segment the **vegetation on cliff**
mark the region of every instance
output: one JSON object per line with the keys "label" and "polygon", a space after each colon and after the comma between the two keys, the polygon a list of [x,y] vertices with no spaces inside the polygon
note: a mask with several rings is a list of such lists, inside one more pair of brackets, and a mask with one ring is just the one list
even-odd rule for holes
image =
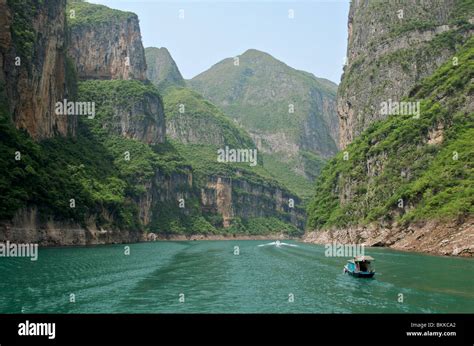
{"label": "vegetation on cliff", "polygon": [[474,141],[474,114],[472,108],[474,65],[474,39],[471,39],[431,76],[423,80],[414,87],[405,101],[421,102],[421,113],[418,119],[410,115],[393,115],[385,120],[374,123],[346,148],[327,164],[316,183],[316,193],[308,208],[308,224],[310,228],[319,229],[334,226],[362,225],[375,221],[386,223],[397,221],[402,223],[431,218],[460,218],[474,212]]}
{"label": "vegetation on cliff", "polygon": [[[244,129],[238,126],[213,104],[194,91],[187,88],[171,87],[165,91],[163,98],[167,124],[167,135],[175,147],[193,168],[197,179],[219,174],[236,179],[242,179],[265,186],[271,186],[303,197],[310,196],[312,184],[302,176],[292,174],[293,166],[300,164],[295,160],[284,163],[278,159],[278,155],[266,154],[259,150],[257,152],[257,166],[250,166],[248,162],[236,163],[225,163],[217,162],[217,150],[224,147],[244,149],[254,149],[255,145]],[[302,159],[307,160],[308,173],[317,175],[324,164],[324,160],[309,152],[302,152]],[[184,106],[182,114],[180,112],[180,106]]]}
{"label": "vegetation on cliff", "polygon": [[[42,216],[53,215],[58,220],[71,220],[83,225],[88,217],[95,216],[98,224],[102,226],[119,226],[123,229],[139,228],[137,209],[129,200],[131,187],[123,177],[119,167],[115,166],[112,154],[88,130],[84,125],[80,123],[76,138],[55,137],[38,143],[34,141],[23,131],[17,130],[13,125],[7,114],[3,113],[0,118],[0,161],[4,170],[0,178],[0,219],[5,220],[11,219],[16,211],[23,208],[36,206]],[[106,209],[112,218],[108,221],[101,216]],[[71,199],[74,199],[74,207],[71,207]],[[113,218],[113,224],[109,223]]]}
{"label": "vegetation on cliff", "polygon": [[36,38],[36,32],[33,26],[32,18],[34,18],[42,4],[32,0],[25,0],[21,1],[13,0],[8,0],[8,5],[14,15],[12,18],[12,24],[11,28],[12,38],[18,53],[24,63],[29,64],[32,57]]}
{"label": "vegetation on cliff", "polygon": [[[254,144],[245,132],[237,127],[228,119],[223,116],[221,111],[193,91],[181,89],[172,89],[164,95],[165,110],[168,124],[178,117],[195,120],[197,122],[185,122],[180,128],[179,135],[169,138],[168,142],[179,154],[192,169],[194,184],[199,188],[204,188],[211,177],[223,177],[232,181],[233,204],[232,208],[238,214],[240,209],[248,208],[248,206],[238,205],[237,200],[246,198],[249,193],[236,187],[240,183],[249,184],[260,191],[256,198],[260,198],[261,207],[267,204],[274,204],[274,200],[266,201],[262,191],[265,187],[269,191],[280,191],[287,196],[293,196],[295,207],[299,215],[305,213],[300,200],[287,187],[279,182],[263,165],[266,156],[257,156],[257,165],[251,167],[249,162],[217,162],[217,151],[226,145],[232,148],[243,148],[254,149]],[[222,219],[218,214],[204,213],[205,218],[217,229],[214,233],[236,234],[267,234],[274,231],[284,232],[293,235],[301,234],[302,230],[297,228],[289,223],[290,215],[284,212],[279,212],[273,209],[269,211],[268,219],[251,217],[233,217],[230,229],[220,229],[222,225]],[[186,141],[187,134],[197,128],[205,129],[204,133],[198,133],[193,142]],[[218,133],[223,137],[223,143],[213,143],[214,136],[208,136],[207,131]],[[187,108],[193,110],[182,114],[176,114],[180,102],[184,102]],[[263,231],[268,223],[273,226]],[[166,215],[174,215],[171,210]],[[260,225],[253,230],[254,225]]]}
{"label": "vegetation on cliff", "polygon": [[67,9],[68,27],[73,28],[76,26],[90,26],[99,25],[104,23],[117,22],[126,20],[132,17],[137,17],[135,13],[113,9],[103,5],[92,4],[84,1],[67,1]]}

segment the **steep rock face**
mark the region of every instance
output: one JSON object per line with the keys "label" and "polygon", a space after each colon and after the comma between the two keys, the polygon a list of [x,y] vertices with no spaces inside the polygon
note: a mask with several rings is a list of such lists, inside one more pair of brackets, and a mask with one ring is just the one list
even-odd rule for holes
{"label": "steep rock face", "polygon": [[351,2],[348,25],[348,41],[347,62],[338,92],[337,109],[340,118],[339,147],[344,148],[372,123],[387,117],[381,110],[381,103],[389,100],[400,101],[402,97],[407,96],[411,88],[422,79],[430,75],[444,62],[454,54],[456,44],[472,34],[472,6],[466,1],[447,0],[426,2],[414,0],[399,2],[366,1],[358,0]]}
{"label": "steep rock face", "polygon": [[[138,203],[140,208],[140,216],[145,228],[151,232],[162,233],[172,233],[171,229],[162,229],[161,219],[169,216],[170,212],[185,217],[200,215],[215,216],[221,218],[221,224],[217,227],[229,228],[236,217],[246,220],[254,218],[264,218],[275,217],[300,229],[304,227],[305,218],[304,211],[300,207],[292,208],[289,203],[291,198],[296,206],[300,202],[297,197],[275,187],[261,185],[220,175],[208,175],[202,185],[193,179],[193,173],[190,168],[183,171],[166,174],[158,169],[150,184],[146,186],[146,191],[140,198]],[[184,233],[201,233],[203,229],[188,229]]]}
{"label": "steep rock face", "polygon": [[[230,120],[214,105],[195,92],[185,88],[168,88],[164,96],[165,110],[167,122],[167,137],[181,143],[178,148],[190,161],[195,170],[195,175],[200,177],[196,181],[196,189],[200,191],[196,196],[203,214],[218,216],[222,221],[218,227],[229,228],[237,219],[246,221],[257,218],[276,218],[302,230],[305,218],[304,211],[299,207],[300,199],[280,186],[269,184],[270,178],[266,181],[259,175],[265,172],[261,164],[255,172],[250,168],[245,172],[240,171],[238,167],[216,162],[216,150],[225,146],[232,148],[255,148],[255,144],[244,130],[239,128]],[[294,201],[296,208],[288,208],[290,198]]]}
{"label": "steep rock face", "polygon": [[208,176],[206,186],[202,188],[200,197],[202,205],[205,210],[219,213],[222,217],[223,221],[223,227],[226,228],[230,226],[233,219],[237,217],[243,219],[276,217],[301,229],[304,227],[304,213],[301,209],[289,207],[289,202],[292,198],[297,205],[299,199],[293,195],[274,187],[269,187],[252,183],[248,181],[221,176]]}
{"label": "steep rock face", "polygon": [[0,91],[8,100],[9,110],[17,127],[26,129],[33,138],[40,139],[51,137],[55,135],[74,134],[76,123],[75,115],[55,114],[55,103],[69,96],[67,88],[66,59],[64,52],[65,48],[65,0],[55,1],[46,1],[43,6],[34,2],[24,4],[13,1],[0,0],[0,25],[2,29],[0,36]]}
{"label": "steep rock face", "polygon": [[[299,207],[300,203],[300,199],[294,195],[278,188],[258,185],[242,179],[235,179],[232,181],[233,191],[233,209],[236,216],[240,216],[245,218],[254,217],[277,217],[296,226],[301,229],[305,227],[305,216],[304,211]],[[298,207],[289,206],[293,204]]]}
{"label": "steep rock face", "polygon": [[165,138],[165,120],[162,103],[160,99],[154,95],[145,95],[141,101],[133,105],[131,109],[126,110],[119,108],[116,109],[115,116],[115,121],[111,122],[111,130],[116,133],[118,133],[127,138],[131,138],[136,139],[148,144],[156,144],[164,142]]}
{"label": "steep rock face", "polygon": [[70,2],[67,9],[69,25],[69,39],[68,54],[72,59],[76,69],[78,78],[86,81],[80,83],[80,96],[82,102],[95,102],[97,117],[91,121],[100,122],[102,128],[106,129],[111,133],[127,138],[136,139],[148,144],[155,144],[165,142],[165,123],[163,105],[161,97],[157,91],[146,79],[146,69],[145,54],[141,39],[138,17],[133,13],[111,9],[105,6],[79,2]]}
{"label": "steep rock face", "polygon": [[[325,166],[317,185],[315,196],[308,208],[308,224],[310,229],[318,231],[308,235],[308,241],[318,242],[327,240],[358,241],[380,246],[391,246],[396,248],[445,254],[472,256],[472,215],[474,176],[473,172],[474,152],[473,140],[474,109],[472,83],[474,76],[472,61],[474,57],[474,40],[471,36],[463,45],[456,45],[456,51],[435,72],[418,83],[409,92],[407,102],[420,102],[419,117],[409,114],[395,114],[374,123]],[[461,34],[459,40],[464,40]],[[456,36],[451,38],[456,42]]]}
{"label": "steep rock face", "polygon": [[[96,216],[91,216],[90,220],[86,221],[85,225],[69,221],[59,221],[51,218],[46,220],[40,214],[36,208],[28,208],[19,210],[11,221],[4,221],[0,222],[0,242],[8,241],[18,243],[33,243],[42,246],[67,246],[90,245],[136,242],[144,239],[142,233],[138,231],[114,228],[106,228],[98,227],[94,221]],[[103,215],[109,218],[111,215]]]}
{"label": "steep rock face", "polygon": [[233,216],[234,216],[234,211],[232,207],[232,181],[230,178],[218,177],[210,177],[207,183],[206,188],[201,190],[201,200],[204,208],[213,209],[217,211],[222,216],[223,222],[223,227],[225,228],[229,227]]}
{"label": "steep rock face", "polygon": [[74,61],[79,79],[131,79],[146,80],[146,69],[145,52],[142,44],[138,17],[133,13],[114,10],[101,5],[97,5],[81,2],[73,2],[68,5],[68,14],[70,41],[68,48],[68,53]]}
{"label": "steep rock face", "polygon": [[96,124],[114,134],[122,136],[126,138],[136,139],[148,144],[164,143],[165,139],[165,117],[161,97],[154,86],[135,80],[90,80],[79,83],[79,100],[83,102],[95,102],[96,117],[87,121]]}
{"label": "steep rock face", "polygon": [[162,91],[171,86],[178,86],[185,87],[185,82],[175,62],[166,48],[147,47],[145,50],[145,54],[147,66],[147,78]]}
{"label": "steep rock face", "polygon": [[[136,42],[132,35],[127,36],[133,29],[134,17],[129,14],[85,3],[73,3],[67,12],[71,25],[71,38],[69,72],[78,72],[80,78],[87,79],[76,84],[75,78],[68,84],[67,71],[64,83],[67,92],[69,84],[75,88],[73,101],[93,103],[95,111],[92,117],[79,117],[76,138],[55,138],[37,143],[32,142],[16,130],[12,124],[0,123],[2,162],[7,163],[9,173],[2,176],[0,240],[37,242],[42,245],[79,245],[137,241],[142,240],[144,231],[166,234],[198,234],[226,233],[225,229],[230,228],[234,235],[239,233],[277,232],[281,234],[300,234],[305,217],[297,198],[268,177],[249,170],[239,179],[234,179],[236,169],[216,163],[214,147],[210,156],[201,158],[190,146],[194,144],[253,146],[250,137],[221,114],[216,107],[197,95],[192,95],[189,99],[208,110],[202,114],[192,114],[198,110],[191,106],[185,114],[192,117],[175,121],[176,137],[195,159],[183,158],[172,142],[165,142],[165,121],[162,101],[156,87],[134,72],[127,75],[117,59],[118,55],[130,55],[130,61],[141,54],[139,49],[131,48]],[[11,163],[11,154],[15,152],[17,146],[31,153],[19,162]],[[244,228],[232,229],[234,221],[251,222]],[[99,35],[105,31],[113,32],[111,42]],[[6,186],[14,186],[19,181],[22,189],[2,189]],[[0,25],[8,25],[8,16],[1,16]],[[8,44],[9,36],[2,33],[0,42]],[[290,199],[295,201],[296,208],[285,207]],[[209,141],[208,133],[211,129],[215,136]],[[209,125],[214,127],[203,130],[197,129]],[[93,61],[99,61],[98,66],[92,67]],[[273,228],[266,221],[271,218]],[[101,47],[94,45],[101,40]],[[255,224],[262,226],[255,231]],[[73,8],[75,17],[70,17]]]}
{"label": "steep rock face", "polygon": [[154,179],[155,186],[153,190],[155,200],[162,202],[172,202],[177,205],[180,198],[189,199],[193,193],[192,189],[193,185],[193,177],[191,169],[188,168],[181,172],[174,172],[169,175],[164,174],[158,170],[156,173]]}
{"label": "steep rock face", "polygon": [[[254,171],[247,163],[246,171],[232,164],[220,163],[216,162],[216,150],[225,146],[232,148],[242,148],[255,149],[255,145],[249,135],[224,115],[222,111],[197,93],[187,88],[169,87],[164,94],[165,109],[167,124],[167,137],[179,143],[178,147],[181,152],[190,162],[194,169],[196,188],[200,191],[198,200],[203,213],[218,216],[223,220],[219,227],[230,228],[235,220],[248,220],[258,218],[276,218],[302,230],[304,223],[304,211],[300,206],[300,199],[270,178],[261,164],[262,158],[258,159],[259,164]],[[295,207],[290,209],[289,202],[292,198]]]}

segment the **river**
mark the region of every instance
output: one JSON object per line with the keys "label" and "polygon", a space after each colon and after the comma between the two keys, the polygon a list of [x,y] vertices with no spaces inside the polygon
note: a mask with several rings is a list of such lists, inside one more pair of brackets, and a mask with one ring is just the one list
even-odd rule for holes
{"label": "river", "polygon": [[[377,272],[374,279],[360,279],[343,274],[342,270],[347,258],[325,257],[324,246],[292,242],[299,247],[257,247],[267,241],[234,241],[157,242],[66,248],[40,248],[37,262],[26,258],[0,258],[0,313],[243,313],[390,313],[423,313],[474,312],[474,259],[441,257],[376,248],[366,248],[366,254],[374,257]],[[130,254],[125,256],[125,246],[129,246]],[[235,246],[239,246],[239,255],[234,254]]]}

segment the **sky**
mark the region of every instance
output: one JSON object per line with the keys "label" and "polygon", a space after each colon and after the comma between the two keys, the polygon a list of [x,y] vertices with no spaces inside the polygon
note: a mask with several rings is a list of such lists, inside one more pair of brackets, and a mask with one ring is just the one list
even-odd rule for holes
{"label": "sky", "polygon": [[170,52],[184,78],[189,79],[208,69],[221,60],[239,55],[251,48],[263,51],[282,61],[291,67],[313,73],[315,76],[325,78],[339,84],[347,45],[347,22],[349,7],[349,0],[306,0],[292,1],[270,0],[162,0],[90,0],[89,2],[102,4],[112,8],[133,12],[138,15],[144,47],[166,47]]}

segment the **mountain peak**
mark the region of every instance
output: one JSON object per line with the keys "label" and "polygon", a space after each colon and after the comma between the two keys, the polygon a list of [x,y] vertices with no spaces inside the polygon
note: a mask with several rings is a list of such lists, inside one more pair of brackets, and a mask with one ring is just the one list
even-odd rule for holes
{"label": "mountain peak", "polygon": [[240,55],[238,56],[245,61],[248,61],[248,63],[253,63],[264,62],[269,63],[286,65],[281,61],[276,58],[270,54],[266,52],[255,49],[251,48],[253,49],[248,49]]}
{"label": "mountain peak", "polygon": [[145,56],[147,64],[147,78],[156,86],[162,91],[170,86],[185,86],[184,80],[177,66],[170,53],[166,47],[156,48],[158,47],[147,47],[145,50]]}
{"label": "mountain peak", "polygon": [[171,59],[171,55],[166,47],[147,47],[146,50],[152,52],[160,52],[161,54],[165,54],[169,56]]}
{"label": "mountain peak", "polygon": [[241,54],[242,56],[247,55],[260,55],[269,56],[273,58],[270,54],[263,51],[257,50],[258,49],[249,48],[251,49],[247,49],[244,53]]}

